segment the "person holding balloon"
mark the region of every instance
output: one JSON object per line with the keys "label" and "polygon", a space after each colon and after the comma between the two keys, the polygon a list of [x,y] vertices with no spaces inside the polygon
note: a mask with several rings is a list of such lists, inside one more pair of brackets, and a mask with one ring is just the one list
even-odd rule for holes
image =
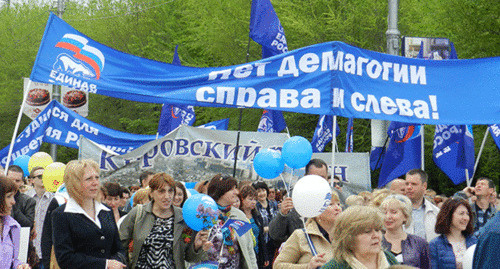
{"label": "person holding balloon", "polygon": [[[333,258],[333,242],[331,236],[335,222],[338,216],[342,211],[339,198],[336,192],[332,192],[332,196],[328,206],[319,216],[307,219],[305,229],[299,229],[295,230],[285,243],[274,263],[273,268],[277,269],[294,268],[300,264],[305,266],[302,268],[313,269],[318,268]],[[310,245],[306,236],[309,236],[311,243]],[[313,253],[312,248],[314,248],[315,254]]]}
{"label": "person holding balloon", "polygon": [[12,209],[15,203],[14,196],[17,191],[17,187],[12,181],[8,179],[2,174],[0,177],[0,249],[2,250],[0,253],[0,268],[6,268],[27,269],[31,268],[28,264],[22,263],[18,258],[19,251],[20,229],[21,228],[18,222],[13,219],[10,215]]}
{"label": "person holding balloon", "polygon": [[210,232],[209,239],[213,242],[213,247],[208,250],[208,261],[217,263],[220,269],[231,268],[258,269],[256,255],[254,249],[254,236],[251,228],[241,235],[232,227],[224,227],[227,221],[235,220],[242,224],[250,224],[249,220],[242,211],[232,206],[236,199],[237,191],[237,180],[230,176],[223,176],[219,174],[213,177],[208,185],[207,194],[214,199],[221,213],[216,223],[212,228]]}
{"label": "person holding balloon", "polygon": [[173,205],[173,200],[175,195],[176,189],[175,183],[171,176],[164,173],[158,173],[153,175],[149,183],[151,201],[144,205],[139,205],[133,208],[125,217],[120,227],[120,237],[123,247],[128,248],[132,241],[132,251],[129,263],[129,268],[185,268],[185,261],[191,262],[195,262],[206,259],[206,250],[211,247],[211,243],[207,241],[208,231],[202,231],[195,233],[187,226],[180,208]]}
{"label": "person holding balloon", "polygon": [[121,246],[117,227],[111,210],[97,201],[100,188],[99,175],[100,170],[98,164],[90,159],[69,161],[64,172],[64,181],[69,197],[68,202],[54,210],[51,214],[53,247],[57,263],[62,268],[95,268],[116,269],[125,268],[125,252]]}

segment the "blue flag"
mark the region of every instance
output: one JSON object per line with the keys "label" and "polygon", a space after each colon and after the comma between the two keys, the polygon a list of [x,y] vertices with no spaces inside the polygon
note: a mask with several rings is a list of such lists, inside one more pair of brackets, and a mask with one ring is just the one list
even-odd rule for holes
{"label": "blue flag", "polygon": [[500,150],[500,124],[494,124],[489,126],[490,128],[490,133],[494,140],[499,150]]}
{"label": "blue flag", "polygon": [[[192,106],[175,105],[163,104],[158,126],[158,130],[157,132],[159,136],[163,136],[167,134],[182,124],[192,126],[195,121],[195,116],[194,107]],[[176,45],[172,62],[172,64],[177,66],[181,66],[181,62],[178,53],[178,45]]]}
{"label": "blue flag", "polygon": [[229,122],[229,118],[228,118],[220,120],[211,122],[210,122],[206,124],[198,126],[196,127],[201,128],[216,130],[227,130]]}
{"label": "blue flag", "polygon": [[250,23],[250,36],[254,41],[262,46],[262,59],[283,53],[288,52],[287,43],[283,27],[282,27],[279,19],[270,1],[271,0],[252,0]]}
{"label": "blue flag", "polygon": [[345,152],[353,152],[353,118],[349,118],[347,126],[346,135]]}
{"label": "blue flag", "polygon": [[[332,137],[333,131],[333,116],[329,115],[322,115],[319,119],[314,134],[311,144],[314,152],[322,152],[327,144],[332,140],[333,136]],[[337,123],[336,130],[336,136],[338,136],[340,132],[339,128]]]}
{"label": "blue flag", "polygon": [[286,128],[286,123],[283,116],[281,111],[268,110],[264,110],[258,127],[258,132],[280,132],[284,129]]}
{"label": "blue flag", "polygon": [[423,50],[424,52],[424,44],[422,40],[421,42],[420,49],[416,58],[423,59],[424,57]]}
{"label": "blue flag", "polygon": [[474,165],[474,144],[472,132],[472,128],[470,126],[462,125],[436,125],[433,152],[433,159],[437,166],[451,179],[454,184],[460,184],[466,180],[466,174],[465,169],[468,169],[468,176],[471,177],[473,173]]}
{"label": "blue flag", "polygon": [[405,123],[402,127],[398,128],[398,123],[392,122],[391,124],[393,127],[391,132],[389,145],[383,161],[378,183],[378,187],[382,187],[394,179],[404,174],[410,170],[421,167],[421,127],[418,125],[413,125],[407,126]]}
{"label": "blue flag", "polygon": [[381,168],[385,155],[386,152],[385,147],[372,147],[370,153],[370,169],[373,171],[377,169]]}
{"label": "blue flag", "polygon": [[163,136],[176,129],[181,124],[192,126],[195,121],[195,116],[194,107],[192,106],[178,105],[174,105],[164,104],[162,108],[161,116],[159,121],[158,130],[158,135]]}
{"label": "blue flag", "polygon": [[231,229],[233,229],[240,237],[242,236],[252,228],[252,224],[244,221],[233,219],[228,219],[221,228],[222,229],[226,228]]}
{"label": "blue flag", "polygon": [[178,53],[178,45],[176,45],[173,57],[172,64],[176,66],[182,66]]}

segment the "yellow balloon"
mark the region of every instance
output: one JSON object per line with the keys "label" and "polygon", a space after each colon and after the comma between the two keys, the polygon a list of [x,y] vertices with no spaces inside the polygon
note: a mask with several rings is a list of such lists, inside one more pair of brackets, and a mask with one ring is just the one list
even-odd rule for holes
{"label": "yellow balloon", "polygon": [[54,162],[45,167],[45,169],[43,175],[43,183],[45,187],[46,190],[50,192],[55,192],[60,185],[62,185],[64,176],[64,172],[66,165],[62,163],[58,162]]}
{"label": "yellow balloon", "polygon": [[30,159],[28,163],[28,169],[31,173],[31,170],[35,167],[39,166],[45,168],[50,164],[53,163],[53,159],[52,158],[48,153],[42,152],[38,152],[34,154],[33,154]]}

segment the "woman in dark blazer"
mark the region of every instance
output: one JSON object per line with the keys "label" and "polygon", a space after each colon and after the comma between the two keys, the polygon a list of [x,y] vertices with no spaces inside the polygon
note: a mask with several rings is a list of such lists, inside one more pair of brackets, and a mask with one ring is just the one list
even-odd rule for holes
{"label": "woman in dark blazer", "polygon": [[97,201],[98,194],[100,189],[98,164],[91,160],[69,161],[64,174],[64,181],[70,198],[65,205],[60,206],[52,212],[52,232],[55,255],[58,265],[62,268],[97,268],[112,269],[125,268],[125,252],[120,243],[118,231],[113,214],[109,208]]}

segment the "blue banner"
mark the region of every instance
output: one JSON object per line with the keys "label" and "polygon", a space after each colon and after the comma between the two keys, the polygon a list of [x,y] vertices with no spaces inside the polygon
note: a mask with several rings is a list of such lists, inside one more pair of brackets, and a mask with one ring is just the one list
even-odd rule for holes
{"label": "blue banner", "polygon": [[381,168],[385,155],[386,149],[385,151],[385,147],[372,147],[370,153],[370,169],[373,171],[377,169]]}
{"label": "blue banner", "polygon": [[[332,140],[333,136],[333,116],[326,115],[322,115],[319,119],[311,142],[312,147],[314,152],[322,152],[327,144]],[[336,131],[336,138],[340,134],[340,130],[337,122]]]}
{"label": "blue banner", "polygon": [[474,166],[474,143],[471,126],[461,125],[436,125],[433,150],[433,159],[437,166],[451,179],[454,184],[459,184],[467,180],[466,171],[467,168],[468,178],[472,177]]}
{"label": "blue banner", "polygon": [[197,68],[172,65],[125,54],[98,43],[77,31],[56,16],[51,13],[30,78],[32,81],[64,85],[98,94],[141,102],[223,107],[241,107],[266,109],[323,115],[337,115],[349,118],[365,118],[425,124],[494,124],[500,122],[500,57],[468,60],[435,61],[405,58],[361,49],[339,42],[329,42],[306,47],[257,61],[233,66],[212,68]]}
{"label": "blue banner", "polygon": [[396,127],[397,123],[390,123],[394,126],[390,136],[390,140],[389,145],[385,154],[381,169],[378,183],[378,187],[382,187],[394,179],[403,175],[410,170],[421,167],[421,126],[417,125],[412,125],[408,126],[404,124],[399,128]]}
{"label": "blue banner", "polygon": [[206,124],[198,126],[196,127],[201,128],[215,130],[228,130],[229,118],[228,118],[220,120],[211,122],[210,122]]}
{"label": "blue banner", "polygon": [[[53,100],[16,138],[10,163],[20,155],[26,155],[30,156],[38,151],[43,142],[60,145],[73,148],[78,148],[78,142],[81,135],[86,137],[96,142],[117,153],[122,154],[129,152],[155,139],[155,135],[141,135],[131,134],[114,130],[100,125],[89,120],[81,116],[57,102]],[[7,161],[8,152],[10,145],[0,150],[0,156],[1,164],[5,165]]]}
{"label": "blue banner", "polygon": [[489,126],[490,128],[490,133],[494,140],[499,150],[500,150],[500,124],[494,124]]}
{"label": "blue banner", "polygon": [[258,127],[257,131],[260,132],[274,132],[278,133],[280,132],[287,127],[287,126],[281,111],[268,110],[264,110],[260,121]]}
{"label": "blue banner", "polygon": [[158,126],[158,135],[163,136],[170,132],[176,128],[181,124],[191,126],[195,123],[195,114],[193,106],[179,105],[175,105],[163,104],[161,114]]}
{"label": "blue banner", "polygon": [[353,152],[353,118],[349,118],[348,121],[346,133],[346,139],[345,148],[345,152]]}
{"label": "blue banner", "polygon": [[230,228],[234,230],[240,237],[242,236],[252,228],[252,225],[249,223],[244,221],[233,219],[228,219],[221,228],[222,229],[226,228]]}

